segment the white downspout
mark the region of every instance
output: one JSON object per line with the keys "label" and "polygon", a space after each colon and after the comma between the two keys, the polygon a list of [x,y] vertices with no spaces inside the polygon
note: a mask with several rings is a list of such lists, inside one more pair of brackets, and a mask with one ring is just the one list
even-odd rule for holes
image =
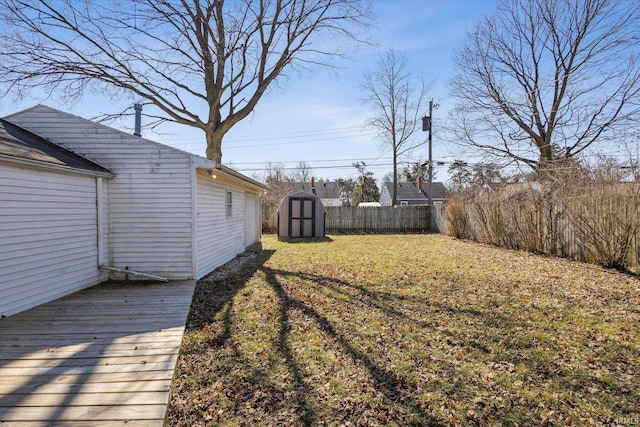
{"label": "white downspout", "polygon": [[198,220],[197,210],[198,196],[197,198],[198,172],[195,164],[194,157],[190,157],[191,179],[191,216],[192,214],[191,223],[191,259],[192,278],[195,279],[198,274],[198,228],[197,224]]}
{"label": "white downspout", "polygon": [[103,204],[103,181],[102,177],[96,177],[96,198],[97,220],[97,262],[99,267],[104,264],[103,253],[104,246],[103,237],[103,225],[104,221]]}

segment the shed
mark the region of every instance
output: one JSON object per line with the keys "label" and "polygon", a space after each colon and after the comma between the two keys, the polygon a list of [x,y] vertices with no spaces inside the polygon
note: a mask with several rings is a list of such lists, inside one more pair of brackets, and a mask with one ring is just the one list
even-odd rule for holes
{"label": "shed", "polygon": [[[126,271],[133,271],[174,280],[199,279],[261,239],[260,195],[268,187],[225,166],[202,157],[44,106],[39,105],[4,118],[7,122],[21,128],[45,142],[100,168],[107,175],[95,177],[96,171],[55,171],[65,174],[64,183],[42,176],[42,166],[23,160],[19,167],[22,174],[30,179],[0,180],[3,197],[13,197],[14,210],[5,210],[5,200],[0,218],[0,264],[0,315],[9,315],[108,279],[133,278]],[[60,276],[54,277],[44,271],[21,269],[17,266],[36,262],[41,251],[58,255],[70,263]],[[14,233],[23,216],[29,216],[34,235],[31,243],[19,243],[26,250],[18,254],[13,247],[16,242],[4,238],[5,233]],[[28,276],[39,283],[42,292],[37,296],[18,290],[23,301],[18,303],[1,297]],[[62,282],[76,283],[58,292],[48,291]],[[29,214],[32,205],[47,209],[38,216]],[[60,196],[52,187],[59,184],[71,189]],[[80,268],[82,257],[90,257],[93,267]],[[76,240],[85,242],[87,251],[75,248]],[[5,155],[0,160],[17,164]],[[53,219],[48,212],[61,214]],[[41,261],[49,266],[57,261]],[[3,164],[2,173],[8,171]]]}
{"label": "shed", "polygon": [[293,238],[314,238],[325,237],[325,227],[326,211],[323,205],[320,197],[311,193],[301,191],[290,194],[284,197],[277,211],[277,232],[279,240],[287,240]]}

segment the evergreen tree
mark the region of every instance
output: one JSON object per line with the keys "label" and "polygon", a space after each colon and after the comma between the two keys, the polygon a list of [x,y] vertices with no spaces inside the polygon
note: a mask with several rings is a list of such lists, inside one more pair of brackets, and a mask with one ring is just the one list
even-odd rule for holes
{"label": "evergreen tree", "polygon": [[359,174],[356,183],[353,200],[353,205],[357,206],[360,202],[377,202],[380,198],[380,192],[376,180],[373,176],[373,172],[366,170],[366,164],[363,162],[357,162],[352,165],[358,170]]}

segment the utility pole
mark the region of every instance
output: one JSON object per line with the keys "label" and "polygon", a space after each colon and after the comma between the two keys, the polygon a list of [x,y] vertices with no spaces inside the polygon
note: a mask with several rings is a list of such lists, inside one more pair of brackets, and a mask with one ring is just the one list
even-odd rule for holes
{"label": "utility pole", "polygon": [[428,131],[428,184],[427,189],[428,203],[429,207],[433,205],[432,200],[432,189],[433,171],[432,148],[432,120],[433,104],[433,100],[429,100],[429,114],[430,115],[423,117],[423,131]]}

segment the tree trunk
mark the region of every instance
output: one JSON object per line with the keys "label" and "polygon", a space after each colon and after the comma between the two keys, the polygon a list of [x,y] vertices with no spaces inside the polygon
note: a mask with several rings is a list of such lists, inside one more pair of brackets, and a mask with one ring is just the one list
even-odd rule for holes
{"label": "tree trunk", "polygon": [[207,145],[206,150],[206,155],[207,159],[212,160],[218,163],[221,163],[222,156],[222,152],[221,147],[222,143],[223,133],[214,131],[216,130],[206,131],[206,141]]}
{"label": "tree trunk", "polygon": [[393,185],[392,198],[392,202],[391,206],[395,206],[397,201],[397,188],[398,184],[397,163],[397,157],[394,149],[393,164]]}
{"label": "tree trunk", "polygon": [[553,159],[553,151],[551,143],[547,143],[539,147],[540,153],[540,157],[539,164],[542,165],[551,163]]}

